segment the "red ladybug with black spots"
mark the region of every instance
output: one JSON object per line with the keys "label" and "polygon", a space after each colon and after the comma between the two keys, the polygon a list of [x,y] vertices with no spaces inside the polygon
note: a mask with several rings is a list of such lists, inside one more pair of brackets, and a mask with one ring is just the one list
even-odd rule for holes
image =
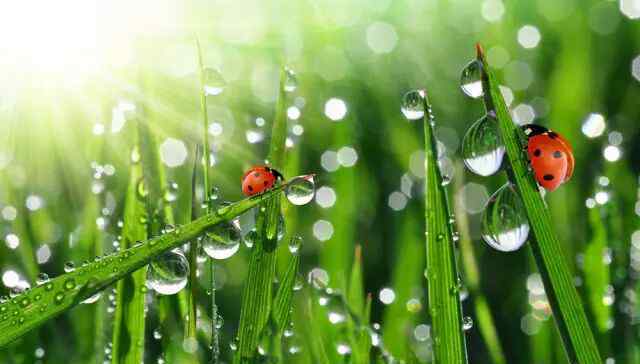
{"label": "red ladybug with black spots", "polygon": [[572,149],[568,141],[559,134],[541,126],[533,124],[527,124],[522,127],[528,138],[527,147],[527,152],[536,181],[548,191],[553,191],[559,187],[562,183],[566,182],[571,178],[574,168],[574,158]]}
{"label": "red ladybug with black spots", "polygon": [[273,187],[277,181],[282,180],[283,178],[282,174],[274,169],[267,166],[255,166],[245,172],[242,178],[242,191],[245,196],[252,196],[261,193]]}

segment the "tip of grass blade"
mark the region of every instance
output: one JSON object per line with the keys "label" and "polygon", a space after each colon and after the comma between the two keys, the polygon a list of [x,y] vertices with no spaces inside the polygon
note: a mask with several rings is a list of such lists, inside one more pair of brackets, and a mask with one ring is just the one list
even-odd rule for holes
{"label": "tip of grass blade", "polygon": [[477,57],[479,59],[484,59],[484,50],[481,44],[479,42],[475,44]]}

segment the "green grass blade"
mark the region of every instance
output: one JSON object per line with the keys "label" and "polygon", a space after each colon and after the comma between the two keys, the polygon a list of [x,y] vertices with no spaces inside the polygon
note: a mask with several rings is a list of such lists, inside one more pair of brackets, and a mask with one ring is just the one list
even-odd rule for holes
{"label": "green grass blade", "polygon": [[288,267],[283,278],[281,279],[279,288],[274,299],[273,312],[273,316],[277,337],[281,336],[287,326],[289,319],[294,292],[294,287],[300,263],[300,256],[297,254],[290,259]]}
{"label": "green grass blade", "polygon": [[434,346],[434,355],[436,363],[448,363],[455,364],[467,362],[464,332],[462,328],[462,315],[459,297],[458,282],[459,278],[456,268],[456,260],[451,228],[449,223],[450,215],[445,191],[437,162],[436,140],[433,131],[433,117],[428,97],[425,93],[424,98],[425,111],[424,124],[425,150],[425,206],[428,296],[433,330]]}
{"label": "green grass blade", "polygon": [[483,87],[485,91],[485,102],[488,110],[495,110],[498,120],[500,133],[505,146],[510,166],[510,178],[517,187],[529,218],[532,236],[530,242],[535,260],[543,280],[546,292],[570,362],[585,363],[602,363],[594,337],[589,325],[579,296],[574,286],[573,276],[569,268],[560,242],[554,229],[550,215],[540,194],[536,183],[528,168],[528,162],[521,143],[524,138],[523,131],[512,121],[494,75],[488,64],[480,47],[478,45],[478,59],[483,63]]}
{"label": "green grass blade", "polygon": [[[456,224],[460,233],[460,239],[459,243],[461,260],[464,276],[465,285],[474,301],[474,308],[479,330],[483,338],[493,364],[505,364],[506,360],[497,332],[491,311],[486,298],[481,290],[480,283],[480,274],[475,255],[473,243],[470,237],[469,224],[468,218],[464,209],[462,198],[460,195],[455,201],[455,208]],[[463,183],[462,178],[463,169],[461,164],[458,164],[456,172],[456,190],[460,189]]]}
{"label": "green grass blade", "polygon": [[[256,222],[257,238],[251,253],[247,282],[244,288],[238,334],[239,344],[234,359],[234,363],[240,363],[251,362],[255,356],[260,336],[268,321],[272,306],[272,284],[275,274],[277,255],[277,228],[280,211],[280,199],[270,199],[258,213]],[[272,129],[269,155],[267,159],[271,162],[271,166],[276,169],[283,169],[285,162],[286,114],[285,93],[284,89],[285,71],[281,70],[279,93]]]}
{"label": "green grass blade", "polygon": [[595,325],[598,331],[601,335],[606,334],[611,316],[611,310],[610,305],[605,304],[603,299],[606,295],[606,290],[610,280],[609,266],[603,259],[608,240],[606,228],[603,219],[607,218],[601,215],[603,212],[599,207],[588,209],[589,220],[589,224],[591,228],[591,240],[584,253],[584,266],[588,267],[584,273],[584,279],[585,287],[587,291],[590,311],[595,320]]}
{"label": "green grass blade", "polygon": [[223,222],[227,222],[247,211],[267,201],[273,200],[287,185],[283,184],[262,194],[251,197],[221,208],[194,221],[178,227],[173,231],[148,240],[140,244],[107,256],[78,268],[72,272],[64,274],[0,304],[0,348],[56,316],[66,311],[82,301],[146,265],[159,255],[199,236],[210,227]]}
{"label": "green grass blade", "polygon": [[[116,309],[114,317],[114,323],[112,345],[113,363],[139,364],[143,359],[144,351],[145,316],[144,310],[145,302],[146,265],[118,282],[117,287]],[[147,240],[147,216],[144,198],[139,192],[140,184],[144,181],[142,169],[142,163],[139,161],[131,165],[128,189],[126,197],[121,247],[125,249],[132,247],[138,241]]]}

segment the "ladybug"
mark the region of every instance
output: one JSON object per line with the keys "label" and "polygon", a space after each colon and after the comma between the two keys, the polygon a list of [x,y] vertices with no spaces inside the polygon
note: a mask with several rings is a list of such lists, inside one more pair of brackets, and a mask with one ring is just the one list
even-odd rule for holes
{"label": "ladybug", "polygon": [[245,196],[252,196],[261,193],[273,187],[276,182],[283,179],[283,175],[274,169],[267,166],[255,166],[245,172],[242,178],[242,191]]}
{"label": "ladybug", "polygon": [[571,177],[573,173],[575,163],[572,149],[568,141],[559,134],[539,125],[531,124],[527,124],[522,127],[524,132],[528,136],[527,149],[527,153],[537,182],[548,191],[552,191],[556,189],[563,183],[568,181]]}

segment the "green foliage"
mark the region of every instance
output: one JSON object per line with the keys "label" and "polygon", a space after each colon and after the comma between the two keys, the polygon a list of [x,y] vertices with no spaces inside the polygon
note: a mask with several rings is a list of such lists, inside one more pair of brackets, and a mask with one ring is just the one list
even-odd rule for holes
{"label": "green foliage", "polygon": [[531,247],[539,270],[568,356],[571,362],[588,363],[598,363],[602,362],[579,296],[574,286],[574,280],[563,253],[562,246],[555,232],[551,218],[532,175],[529,171],[528,162],[521,143],[524,138],[523,132],[512,120],[507,109],[496,79],[486,60],[481,48],[478,45],[478,58],[484,67],[482,80],[487,110],[494,110],[497,116],[501,136],[504,143],[510,166],[510,178],[517,187],[525,207],[532,231]]}

